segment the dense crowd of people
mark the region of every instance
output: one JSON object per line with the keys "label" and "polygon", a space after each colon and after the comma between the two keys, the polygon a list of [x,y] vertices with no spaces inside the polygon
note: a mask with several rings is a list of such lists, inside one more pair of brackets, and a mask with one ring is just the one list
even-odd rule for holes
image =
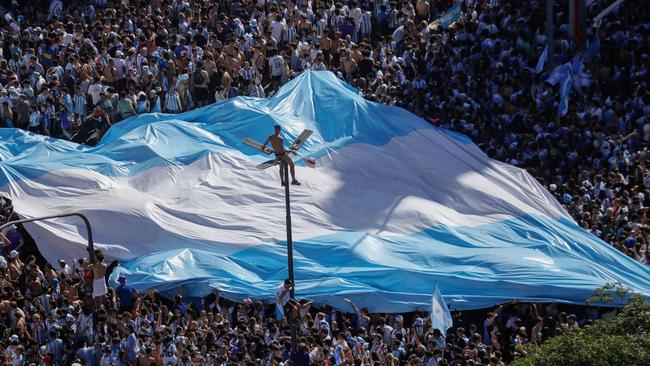
{"label": "dense crowd of people", "polygon": [[[448,0],[250,1],[136,0],[53,1],[3,2],[0,38],[0,126],[18,128],[93,145],[111,125],[136,114],[152,112],[177,113],[238,95],[269,97],[282,85],[304,70],[330,70],[355,87],[369,100],[404,107],[434,124],[468,134],[489,156],[526,169],[555,194],[577,223],[641,263],[648,264],[648,208],[650,204],[650,93],[647,72],[650,47],[650,10],[639,1],[625,1],[616,14],[585,32],[581,45],[570,38],[567,9],[556,7],[556,40],[549,46],[544,35],[543,1],[462,1],[463,19],[446,30],[436,20],[453,2]],[[371,314],[350,302],[350,311],[336,311],[326,306],[282,301],[298,327],[300,342],[295,352],[289,352],[289,322],[277,319],[274,308],[257,302],[233,303],[213,293],[200,304],[187,302],[179,295],[172,301],[155,292],[140,295],[121,278],[121,285],[88,301],[91,277],[102,278],[101,269],[82,260],[39,266],[34,256],[24,255],[24,233],[14,226],[0,235],[3,247],[0,266],[0,365],[281,365],[500,365],[526,353],[526,343],[539,343],[569,328],[584,326],[600,316],[596,309],[583,309],[567,315],[559,305],[505,304],[475,317],[454,312],[454,327],[445,335],[433,328],[425,311],[412,314]],[[569,65],[574,75],[570,91],[564,94],[552,68],[542,71],[537,64],[548,46],[553,52],[546,64]],[[0,220],[5,221],[12,216],[10,199],[2,198]],[[598,0],[590,9],[590,17],[609,2]],[[277,290],[283,300],[290,285]]]}

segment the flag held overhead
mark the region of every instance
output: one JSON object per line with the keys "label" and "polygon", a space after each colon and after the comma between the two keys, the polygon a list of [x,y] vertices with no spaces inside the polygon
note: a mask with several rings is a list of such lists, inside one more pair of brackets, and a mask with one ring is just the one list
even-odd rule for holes
{"label": "flag held overhead", "polygon": [[431,304],[431,315],[432,327],[435,329],[439,329],[446,338],[446,331],[452,327],[453,323],[451,314],[444,299],[441,294],[436,283],[434,286],[433,294]]}

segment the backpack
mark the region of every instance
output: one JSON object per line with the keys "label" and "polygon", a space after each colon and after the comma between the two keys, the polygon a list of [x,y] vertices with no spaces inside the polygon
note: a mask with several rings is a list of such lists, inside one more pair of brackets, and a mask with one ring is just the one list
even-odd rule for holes
{"label": "backpack", "polygon": [[205,79],[205,78],[202,73],[201,69],[198,69],[194,72],[193,79],[195,85],[200,85],[204,83]]}

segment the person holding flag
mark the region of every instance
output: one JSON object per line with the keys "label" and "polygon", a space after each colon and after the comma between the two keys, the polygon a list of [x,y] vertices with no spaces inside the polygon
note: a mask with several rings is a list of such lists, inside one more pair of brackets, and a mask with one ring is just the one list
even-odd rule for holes
{"label": "person holding flag", "polygon": [[276,316],[277,320],[282,320],[285,315],[285,307],[291,299],[291,291],[293,287],[293,282],[289,279],[285,279],[283,283],[279,286],[276,292]]}
{"label": "person holding flag", "polygon": [[431,307],[431,317],[432,327],[434,330],[437,329],[442,333],[443,337],[446,337],[446,331],[453,326],[452,316],[448,308],[444,299],[439,290],[436,282],[433,292]]}

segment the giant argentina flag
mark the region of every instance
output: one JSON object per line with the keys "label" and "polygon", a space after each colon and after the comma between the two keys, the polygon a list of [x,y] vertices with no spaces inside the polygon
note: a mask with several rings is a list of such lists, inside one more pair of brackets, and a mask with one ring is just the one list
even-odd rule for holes
{"label": "giant argentina flag", "polygon": [[[577,226],[552,196],[525,171],[488,158],[468,137],[434,127],[404,109],[370,102],[329,72],[306,72],[287,84],[271,99],[239,97],[179,115],[150,114],[138,116],[113,126],[97,147],[87,147],[11,129],[0,130],[0,192],[12,198],[18,215],[27,218],[73,211],[85,212],[93,224],[96,245],[121,264],[112,275],[125,274],[130,284],[141,290],[154,288],[171,296],[181,289],[186,297],[200,297],[218,288],[224,297],[234,300],[249,298],[273,302],[276,288],[286,276],[285,203],[277,167],[261,171],[254,166],[269,157],[240,143],[246,136],[262,142],[279,123],[285,140],[291,141],[306,127],[315,131],[302,148],[303,154],[317,159],[317,169],[311,169],[296,157],[299,187],[291,186],[295,267],[297,296],[349,310],[345,297],[373,311],[399,312],[430,307],[432,286],[435,282],[452,310],[478,308],[512,300],[582,303],[602,284],[618,281],[640,293],[650,294],[650,271]],[[85,256],[86,235],[82,223],[74,219],[26,224],[47,260]]]}

